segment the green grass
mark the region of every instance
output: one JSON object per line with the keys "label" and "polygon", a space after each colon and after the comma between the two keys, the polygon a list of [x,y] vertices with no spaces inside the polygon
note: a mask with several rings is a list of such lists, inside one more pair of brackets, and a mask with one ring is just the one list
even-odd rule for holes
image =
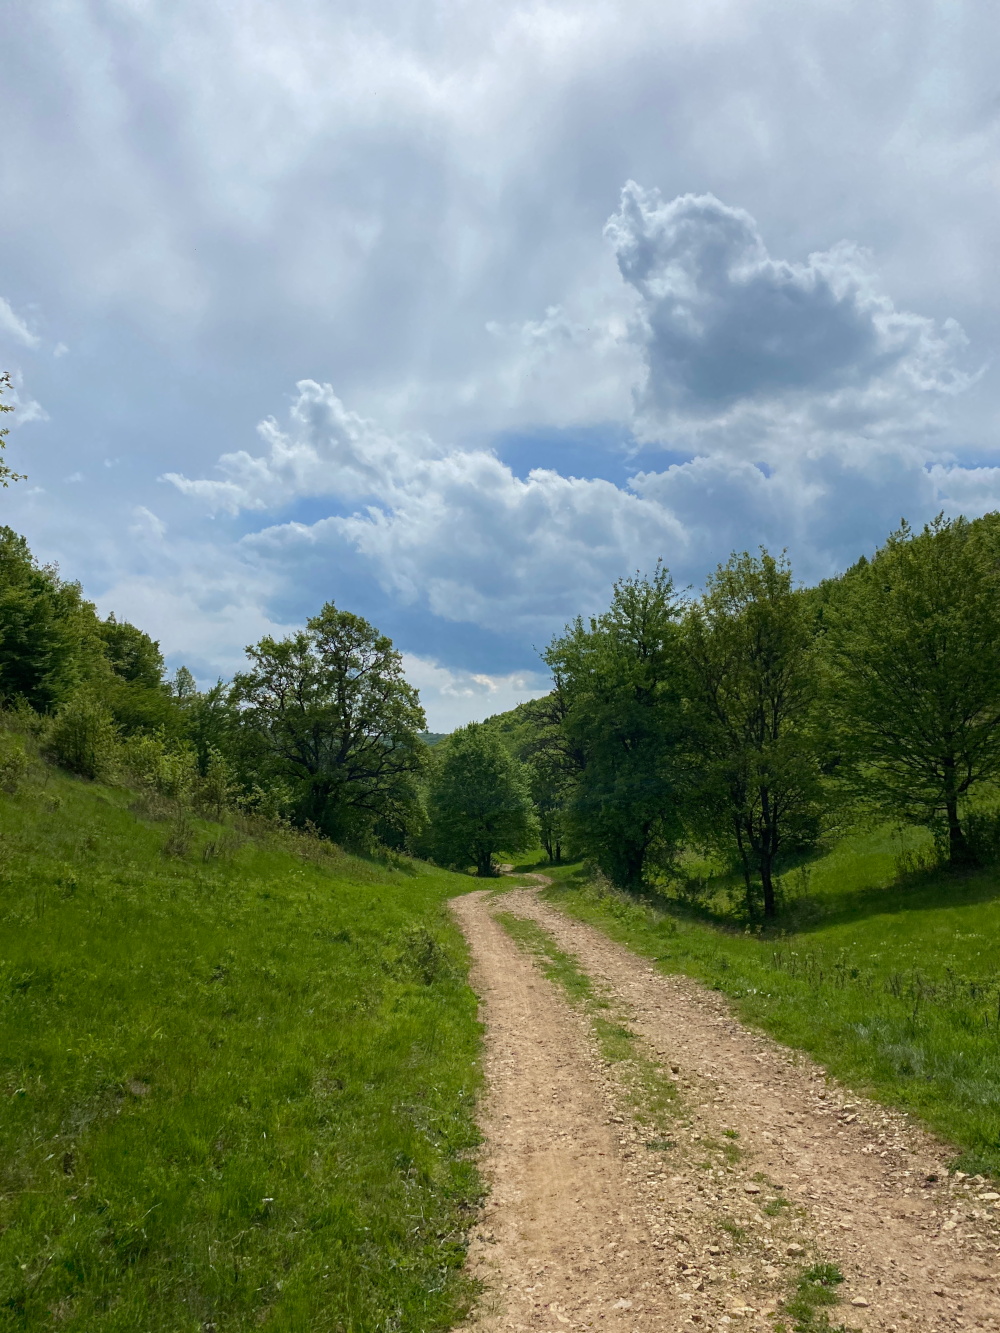
{"label": "green grass", "polygon": [[[837,1265],[826,1263],[818,1263],[802,1271],[797,1279],[795,1291],[785,1305],[785,1312],[791,1319],[795,1333],[809,1333],[830,1328],[828,1308],[839,1304],[840,1298],[837,1288],[845,1279]],[[776,1327],[778,1331],[785,1326],[779,1323]],[[838,1333],[843,1330],[843,1326],[839,1326]]]}
{"label": "green grass", "polygon": [[130,794],[37,771],[20,795],[0,800],[0,1329],[77,1328],[89,1333],[259,1329],[298,1333],[446,1329],[461,1315],[471,1293],[461,1271],[468,1223],[480,1191],[472,1158],[479,1033],[461,938],[443,904],[475,883],[419,864],[376,864],[328,852],[306,838],[249,839],[198,821],[155,822],[129,811]]}
{"label": "green grass", "polygon": [[[887,829],[847,837],[823,855],[785,876],[783,917],[769,936],[738,928],[724,910],[724,894],[703,893],[696,903],[653,896],[638,900],[605,889],[577,866],[549,868],[555,882],[546,895],[565,909],[657,961],[664,971],[680,971],[696,977],[731,998],[738,1014],[790,1045],[808,1051],[841,1080],[892,1105],[911,1111],[962,1150],[956,1165],[967,1171],[1000,1174],[1000,879],[994,870],[965,877],[919,868],[922,847]],[[897,873],[901,849],[907,872]]]}

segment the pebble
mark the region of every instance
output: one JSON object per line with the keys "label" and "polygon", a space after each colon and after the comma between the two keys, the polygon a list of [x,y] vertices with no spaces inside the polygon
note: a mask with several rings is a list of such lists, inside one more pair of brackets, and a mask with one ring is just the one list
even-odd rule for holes
{"label": "pebble", "polygon": [[798,1257],[805,1254],[805,1249],[801,1244],[793,1243],[787,1247],[786,1254],[792,1257]]}
{"label": "pebble", "polygon": [[757,1194],[761,1193],[761,1189],[759,1185],[753,1184],[744,1184],[744,1191],[749,1194]]}
{"label": "pebble", "polygon": [[868,1299],[859,1296],[852,1299],[851,1304],[856,1307],[868,1307],[869,1305]]}

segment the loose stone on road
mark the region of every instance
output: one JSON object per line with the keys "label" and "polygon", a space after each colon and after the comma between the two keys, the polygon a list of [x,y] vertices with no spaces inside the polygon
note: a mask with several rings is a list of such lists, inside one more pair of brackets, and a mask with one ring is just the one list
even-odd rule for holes
{"label": "loose stone on road", "polygon": [[[470,1247],[470,1271],[484,1283],[484,1295],[466,1327],[469,1333],[582,1328],[639,1331],[773,1326],[805,1265],[835,1262],[846,1277],[830,1322],[860,1329],[1000,1328],[997,1259],[1000,1217],[985,1182],[947,1176],[947,1149],[897,1115],[835,1087],[812,1062],[734,1021],[721,998],[684,977],[662,975],[652,964],[543,902],[535,889],[469,893],[452,906],[470,945],[486,1031],[483,1171],[490,1191]],[[534,920],[572,954],[653,1059],[672,1072],[681,1095],[671,1142],[654,1142],[635,1118],[615,1066],[601,1057],[586,1013],[571,1005],[493,918],[500,909]],[[724,1163],[717,1150],[728,1134],[743,1154]]]}

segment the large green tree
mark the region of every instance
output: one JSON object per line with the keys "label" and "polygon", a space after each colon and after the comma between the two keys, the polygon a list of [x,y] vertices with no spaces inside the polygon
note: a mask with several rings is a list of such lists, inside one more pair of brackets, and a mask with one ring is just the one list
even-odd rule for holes
{"label": "large green tree", "polygon": [[184,732],[184,713],[165,678],[164,661],[158,642],[137,627],[110,614],[97,628],[109,669],[99,688],[101,700],[109,710],[117,727],[125,735],[158,732],[178,740]]}
{"label": "large green tree", "polygon": [[815,664],[807,607],[794,593],[789,563],[762,551],[759,557],[735,554],[710,577],[704,597],[689,610],[685,629],[690,668],[689,691],[699,757],[698,800],[692,804],[692,823],[705,841],[737,856],[745,879],[748,912],[754,915],[759,877],[765,917],[776,915],[775,868],[780,852],[809,841],[817,831],[819,776],[810,726],[815,690]]}
{"label": "large green tree", "polygon": [[947,520],[940,516],[916,535],[905,523],[870,560],[853,567],[827,612],[825,641],[832,670],[831,701],[840,719],[843,745],[856,786],[888,811],[912,821],[944,828],[950,863],[958,868],[973,861],[962,823],[963,801],[975,788],[1000,777],[1000,672],[996,658],[1000,637],[1000,545],[996,515],[974,523],[962,518]]}
{"label": "large green tree", "polygon": [[537,836],[526,772],[495,731],[482,723],[473,723],[456,731],[436,748],[429,793],[430,839],[436,861],[446,865],[463,866],[475,863],[479,877],[496,874],[495,857],[499,851],[519,852],[531,846]]}
{"label": "large green tree", "polygon": [[414,779],[426,760],[427,748],[419,737],[426,723],[416,690],[404,679],[400,652],[367,621],[328,603],[304,630],[280,640],[268,637],[246,650],[252,667],[233,679],[233,698],[243,710],[244,723],[260,741],[262,763],[293,789],[296,815],[339,841],[363,842],[379,824],[404,824],[417,803]]}
{"label": "large green tree", "polygon": [[680,608],[668,570],[659,565],[652,579],[638,576],[617,582],[610,610],[586,624],[579,618],[546,649],[545,659],[553,673],[565,739],[564,757],[577,767],[570,805],[575,843],[592,856],[611,881],[625,888],[638,888],[652,863],[670,860],[681,832],[690,767],[682,687],[684,670],[679,618]]}

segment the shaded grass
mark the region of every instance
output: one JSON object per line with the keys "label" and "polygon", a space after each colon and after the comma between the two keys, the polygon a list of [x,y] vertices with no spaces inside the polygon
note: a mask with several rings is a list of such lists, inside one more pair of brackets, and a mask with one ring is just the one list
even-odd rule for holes
{"label": "shaded grass", "polygon": [[662,969],[692,975],[731,998],[739,1015],[792,1046],[808,1051],[840,1079],[886,1102],[915,1113],[964,1151],[956,1164],[971,1172],[1000,1173],[1000,884],[994,872],[959,879],[946,873],[912,872],[887,885],[894,834],[869,833],[845,840],[813,864],[809,879],[808,920],[797,917],[794,903],[770,939],[696,918],[691,911],[656,896],[638,900],[607,889],[578,868],[550,870],[555,882],[545,894],[566,910],[657,961]]}
{"label": "shaded grass", "polygon": [[305,838],[256,839],[192,819],[183,830],[130,813],[131,794],[48,773],[0,803],[0,1329],[79,1328],[95,1333],[171,1330],[428,1330],[448,1328],[460,1317],[470,1293],[461,1272],[467,1223],[480,1192],[472,1160],[479,1032],[461,938],[444,909],[445,899],[473,887],[469,880],[417,864],[379,864],[324,851]]}

